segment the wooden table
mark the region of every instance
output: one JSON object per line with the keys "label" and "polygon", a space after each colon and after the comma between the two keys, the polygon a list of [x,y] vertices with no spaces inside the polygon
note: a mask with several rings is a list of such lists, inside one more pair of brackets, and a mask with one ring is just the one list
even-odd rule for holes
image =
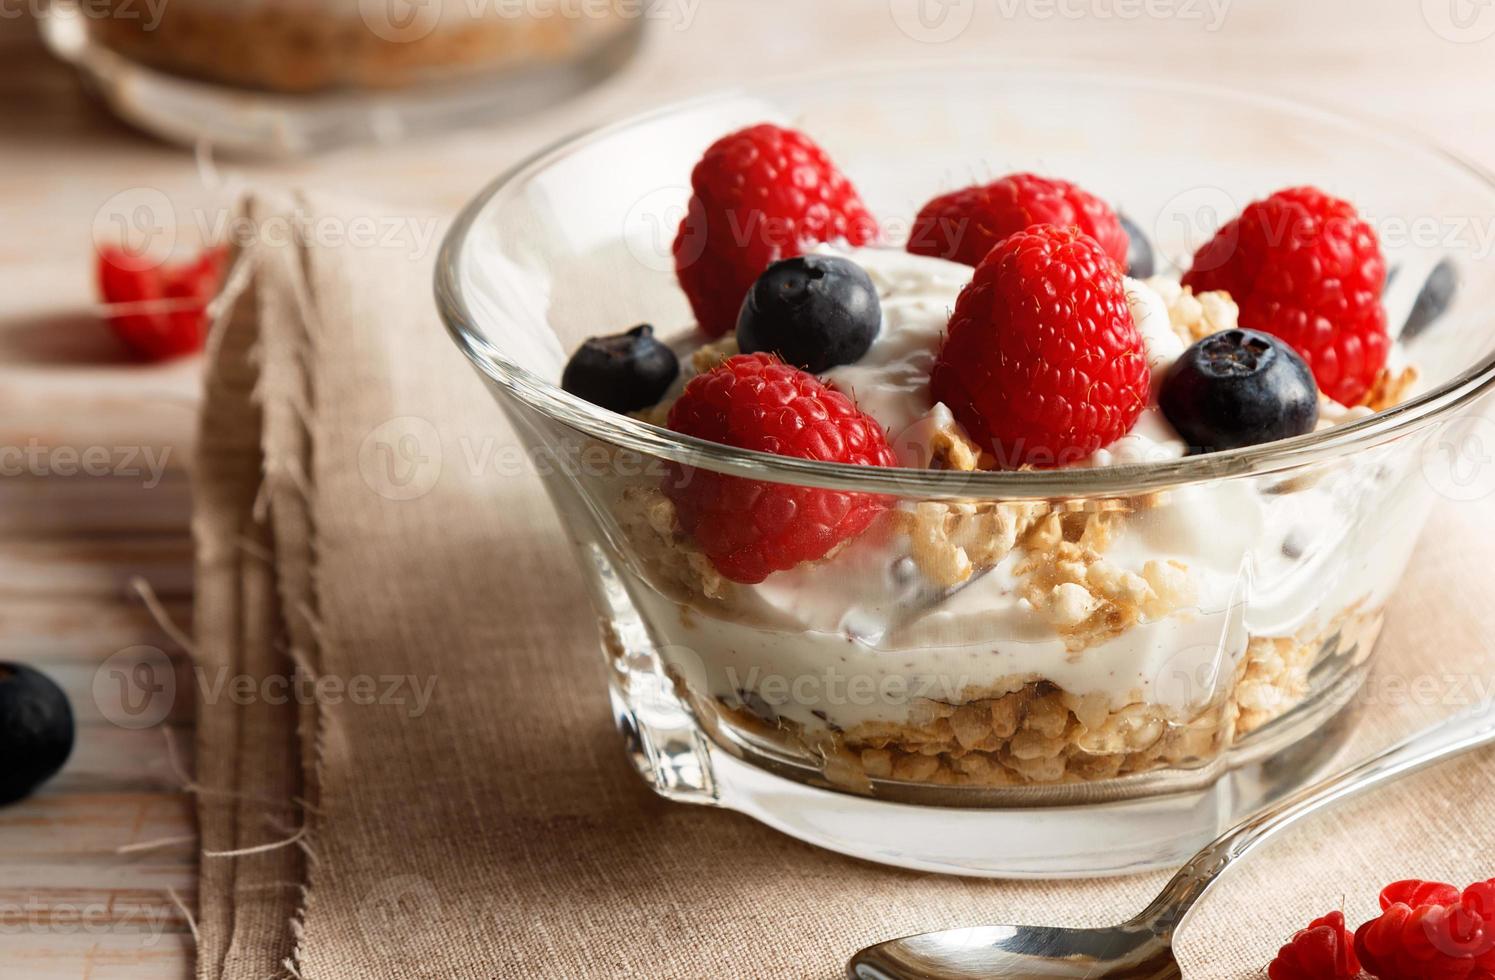
{"label": "wooden table", "polygon": [[[1062,57],[1279,90],[1408,121],[1476,158],[1495,163],[1495,130],[1481,124],[1495,69],[1495,10],[1456,0],[1177,1],[1152,7],[1174,16],[1124,18],[1130,0],[929,0],[925,10],[971,21],[953,40],[911,17],[920,0],[679,0],[654,28],[643,56],[614,80],[559,110],[415,145],[345,152],[295,164],[219,164],[229,187],[206,192],[192,156],[130,132],[92,104],[70,71],[44,54],[27,20],[0,16],[0,447],[23,451],[0,485],[0,656],[38,664],[66,686],[81,718],[79,746],[63,774],[32,800],[0,811],[0,976],[32,978],[187,977],[192,973],[193,945],[186,910],[196,907],[193,802],[183,786],[190,770],[193,678],[182,651],[154,621],[129,583],[137,577],[149,583],[171,621],[190,627],[189,465],[200,364],[195,358],[159,367],[129,364],[91,311],[91,228],[118,192],[155,188],[175,201],[224,200],[243,182],[329,187],[449,212],[518,155],[567,131],[724,83],[853,60],[930,59],[930,71],[951,58]],[[161,649],[176,664],[177,696],[159,726],[124,728],[109,658],[143,644]],[[67,475],[73,455],[94,446],[108,453],[110,475]],[[145,464],[165,464],[158,482]]]}

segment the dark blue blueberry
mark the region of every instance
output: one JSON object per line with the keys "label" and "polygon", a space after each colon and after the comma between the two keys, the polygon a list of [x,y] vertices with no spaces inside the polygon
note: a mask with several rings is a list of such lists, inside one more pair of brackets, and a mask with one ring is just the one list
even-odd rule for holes
{"label": "dark blue blueberry", "polygon": [[1128,259],[1128,275],[1133,278],[1146,279],[1154,274],[1155,266],[1154,253],[1146,233],[1124,213],[1118,213],[1119,222],[1129,238]]}
{"label": "dark blue blueberry", "polygon": [[601,407],[623,413],[637,411],[658,403],[679,374],[678,360],[674,352],[654,338],[652,326],[642,324],[622,334],[588,339],[572,356],[562,375],[562,389]]}
{"label": "dark blue blueberry", "polygon": [[1443,258],[1432,270],[1416,298],[1400,336],[1403,341],[1410,341],[1423,332],[1447,311],[1457,291],[1459,283],[1457,268],[1449,258]]}
{"label": "dark blue blueberry", "polygon": [[837,256],[807,255],[774,263],[759,277],[745,299],[739,315],[736,334],[740,351],[747,353],[764,351],[776,354],[787,363],[815,374],[835,366],[853,363],[866,353],[881,328],[881,305],[874,285],[865,271],[855,263]]}
{"label": "dark blue blueberry", "polygon": [[1274,336],[1250,330],[1238,329],[1219,332],[1192,345],[1167,371],[1159,391],[1159,404],[1166,417],[1194,452],[1221,451],[1270,442],[1313,431],[1318,419],[1318,392],[1311,370],[1294,349]]}
{"label": "dark blue blueberry", "polygon": [[30,667],[0,662],[0,806],[20,800],[60,770],[70,755],[74,743],[75,729],[73,714],[66,695],[50,678]]}

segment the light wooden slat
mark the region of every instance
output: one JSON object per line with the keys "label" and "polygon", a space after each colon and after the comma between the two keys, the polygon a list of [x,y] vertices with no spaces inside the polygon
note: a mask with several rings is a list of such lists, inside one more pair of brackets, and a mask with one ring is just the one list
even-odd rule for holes
{"label": "light wooden slat", "polygon": [[[84,730],[69,766],[34,799],[11,809],[17,817],[9,831],[0,824],[0,935],[9,935],[31,922],[75,910],[86,910],[96,918],[108,918],[113,932],[138,933],[158,926],[173,933],[186,931],[186,920],[169,895],[174,891],[189,908],[195,908],[197,865],[193,812],[177,789],[181,781],[171,762],[165,738],[159,730],[137,731],[103,727]],[[49,837],[55,848],[38,848],[39,832],[19,829],[38,820],[59,823],[61,832]],[[190,733],[176,733],[178,764],[190,770]],[[119,853],[121,845],[160,842],[159,846]],[[92,833],[76,832],[80,823],[88,823]],[[160,786],[154,798],[140,790]]]}
{"label": "light wooden slat", "polygon": [[158,478],[154,470],[142,460],[130,465],[122,454],[115,459],[115,467],[138,466],[142,475],[47,477],[12,474],[0,458],[0,542],[7,538],[70,537],[128,534],[188,534],[191,503],[190,482],[180,470],[170,469]]}
{"label": "light wooden slat", "polygon": [[[74,750],[65,767],[48,785],[52,792],[82,795],[138,790],[156,790],[173,793],[181,789],[184,775],[190,777],[193,771],[194,737],[190,726],[170,726],[171,749],[168,749],[167,734],[159,727],[137,730],[102,724],[80,731]],[[169,752],[173,750],[176,756],[174,762]]]}
{"label": "light wooden slat", "polygon": [[[156,622],[140,597],[131,593],[58,598],[45,596],[9,596],[0,602],[0,637],[4,637],[4,657],[41,666],[53,661],[101,662],[120,649],[141,644],[155,646],[174,656],[181,653]],[[192,610],[190,597],[162,597],[162,606],[171,623],[187,634],[191,634]],[[0,555],[5,546],[0,542]]]}
{"label": "light wooden slat", "polygon": [[0,967],[7,975],[28,980],[190,980],[193,972],[194,948],[190,935],[170,934],[157,937],[129,935],[90,935],[79,931],[67,932],[58,927],[48,931],[23,933],[5,938],[0,950]]}
{"label": "light wooden slat", "polygon": [[[0,810],[0,854],[28,853],[39,864],[55,858],[91,855],[110,865],[115,862],[119,846],[195,835],[195,802],[188,794],[145,790],[137,791],[73,795],[46,787],[37,796]],[[195,844],[185,843],[151,852],[155,859],[187,860],[195,857]],[[266,841],[273,839],[273,833],[267,828]]]}
{"label": "light wooden slat", "polygon": [[159,596],[181,598],[191,595],[192,549],[189,537],[173,534],[89,540],[0,541],[0,600],[19,597],[123,596],[129,594],[128,581],[138,575],[146,579]]}

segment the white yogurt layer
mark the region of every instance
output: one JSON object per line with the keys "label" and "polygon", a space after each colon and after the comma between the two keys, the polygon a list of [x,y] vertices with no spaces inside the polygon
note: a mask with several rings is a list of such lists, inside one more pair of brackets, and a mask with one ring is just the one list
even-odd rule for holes
{"label": "white yogurt layer", "polygon": [[[1306,487],[1284,488],[1272,477],[1194,485],[1172,491],[1161,505],[1128,516],[1104,557],[1127,571],[1140,573],[1150,561],[1185,565],[1197,603],[1074,653],[1047,619],[1021,595],[1015,569],[1026,556],[1021,548],[950,595],[922,579],[906,537],[876,528],[829,559],[773,575],[759,585],[737,587],[730,605],[685,608],[654,592],[637,596],[672,660],[700,689],[729,700],[749,691],[759,694],[779,716],[809,727],[903,720],[916,699],[957,700],[963,691],[1014,688],[1032,680],[1049,680],[1075,695],[1103,695],[1115,710],[1135,702],[1163,706],[1183,717],[1217,697],[1232,677],[1251,636],[1293,636],[1360,600],[1372,607],[1384,601],[1399,575],[1421,524],[1416,468],[1403,458],[1372,453]],[[928,377],[956,299],[973,272],[966,266],[882,248],[846,253],[868,271],[881,296],[884,318],[880,335],[860,362],[831,370],[826,376],[887,428],[905,465],[928,464],[928,433],[952,420],[929,396]],[[1081,464],[1095,466],[1178,459],[1187,449],[1153,401],[1130,434]],[[1127,279],[1127,294],[1156,380],[1184,352],[1161,298],[1144,283]],[[1358,527],[1355,515],[1396,515],[1392,526]],[[1355,416],[1357,411],[1329,406],[1325,425]]]}
{"label": "white yogurt layer", "polygon": [[[970,282],[974,269],[961,264],[890,249],[864,248],[847,254],[868,272],[879,294],[883,318],[881,329],[868,352],[854,364],[834,367],[823,376],[884,426],[903,466],[923,466],[928,464],[928,433],[949,418],[943,406],[930,422],[936,407],[930,396],[929,378],[958,294]],[[820,251],[837,254],[825,245]]]}
{"label": "white yogurt layer", "polygon": [[[871,348],[857,363],[833,367],[824,377],[854,398],[862,409],[883,424],[903,466],[922,466],[928,463],[928,433],[948,421],[948,410],[932,401],[928,380],[958,295],[970,281],[974,270],[966,265],[890,249],[865,248],[843,253],[822,245],[824,254],[845,254],[865,269],[879,292],[883,312],[883,325]],[[1178,459],[1188,451],[1154,403],[1146,410],[1132,432],[1078,465],[1097,466]],[[1163,373],[1185,349],[1172,328],[1163,299],[1138,279],[1124,280],[1130,308],[1144,341],[1153,375],[1154,393]]]}

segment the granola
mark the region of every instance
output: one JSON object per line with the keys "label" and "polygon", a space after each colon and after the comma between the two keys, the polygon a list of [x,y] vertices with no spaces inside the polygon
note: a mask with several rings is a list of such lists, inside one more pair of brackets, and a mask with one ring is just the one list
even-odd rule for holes
{"label": "granola", "polygon": [[1003,688],[967,692],[959,703],[925,700],[914,703],[906,722],[867,722],[845,731],[809,733],[775,716],[766,724],[762,709],[720,704],[714,708],[763,737],[775,738],[825,761],[827,777],[843,787],[870,792],[872,779],[988,787],[1074,782],[1112,778],[1164,767],[1200,765],[1304,701],[1309,692],[1308,669],[1326,655],[1364,659],[1383,613],[1349,610],[1324,630],[1309,630],[1296,637],[1252,637],[1231,681],[1213,701],[1186,714],[1137,700],[1117,707],[1106,694],[1075,695],[1039,678],[1017,678]]}
{"label": "granola", "polygon": [[1181,285],[1178,281],[1162,276],[1154,276],[1144,283],[1163,299],[1171,324],[1179,338],[1186,346],[1220,331],[1234,329],[1239,326],[1239,308],[1227,293],[1220,291],[1207,292],[1196,295],[1190,287]]}

